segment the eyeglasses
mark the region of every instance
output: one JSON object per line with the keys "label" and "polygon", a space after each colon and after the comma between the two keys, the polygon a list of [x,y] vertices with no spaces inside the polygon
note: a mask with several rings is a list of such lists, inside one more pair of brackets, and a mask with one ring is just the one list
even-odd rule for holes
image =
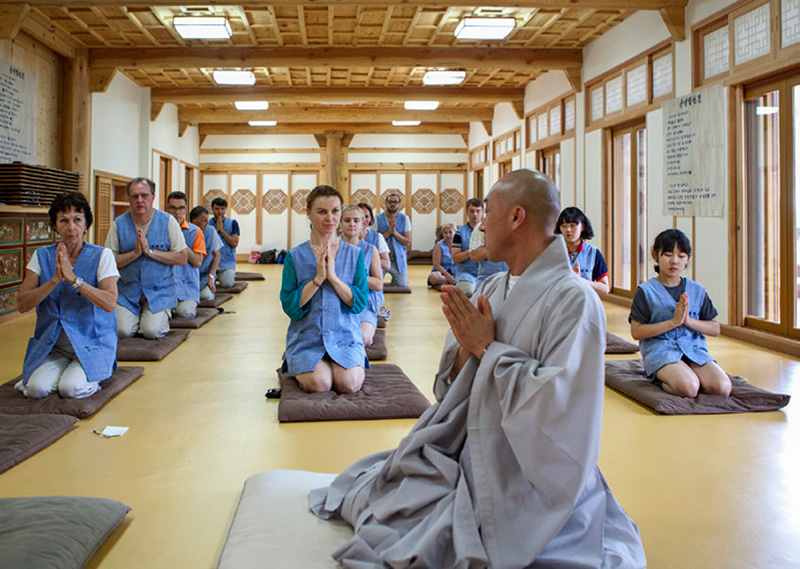
{"label": "eyeglasses", "polygon": [[398,200],[387,200],[386,203],[392,205],[399,205],[401,202]]}

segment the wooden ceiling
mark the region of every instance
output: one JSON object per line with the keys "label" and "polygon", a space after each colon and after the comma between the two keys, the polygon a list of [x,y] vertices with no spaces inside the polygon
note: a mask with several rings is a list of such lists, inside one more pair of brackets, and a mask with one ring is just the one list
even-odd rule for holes
{"label": "wooden ceiling", "polygon": [[[43,0],[4,0],[0,12],[0,38],[13,38],[21,30],[67,58],[87,57],[91,91],[103,91],[119,71],[141,86],[150,88],[154,117],[167,102],[177,104],[182,130],[191,123],[201,125],[201,132],[249,132],[241,127],[249,120],[277,120],[280,127],[269,132],[301,131],[316,123],[323,129],[376,128],[397,119],[423,119],[426,132],[467,132],[469,121],[481,121],[490,128],[494,104],[509,101],[521,117],[525,85],[548,70],[564,70],[574,89],[579,90],[583,47],[640,9],[658,10],[674,38],[683,39],[685,0],[495,0],[490,8],[474,0],[402,0],[252,1],[242,4],[224,0],[209,5],[175,6],[172,0],[63,0],[59,3]],[[518,25],[505,40],[488,42],[456,40],[453,32],[462,17],[475,15],[514,17]],[[171,25],[174,15],[209,14],[227,16],[233,33],[229,40],[182,40]],[[252,69],[257,79],[255,87],[219,87],[210,76],[215,68]],[[462,69],[467,79],[457,87],[423,87],[422,78],[428,69]],[[403,110],[404,100],[441,100],[438,111],[412,112]],[[269,111],[237,111],[232,104],[237,100],[270,100]]]}

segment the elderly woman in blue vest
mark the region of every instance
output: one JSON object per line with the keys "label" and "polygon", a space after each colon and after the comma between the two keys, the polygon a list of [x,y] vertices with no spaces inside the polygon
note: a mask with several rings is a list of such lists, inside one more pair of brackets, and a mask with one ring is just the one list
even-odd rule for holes
{"label": "elderly woman in blue vest", "polygon": [[476,198],[470,198],[466,204],[467,217],[468,221],[457,229],[452,250],[451,248],[453,260],[456,264],[456,286],[469,297],[474,293],[478,272],[478,263],[471,260],[469,248],[472,234],[482,223],[484,210],[482,201]]}
{"label": "elderly woman in blue vest", "polygon": [[387,272],[392,276],[391,283],[393,286],[408,287],[407,256],[407,248],[411,245],[412,237],[411,221],[406,215],[399,211],[401,206],[401,196],[395,192],[391,192],[386,195],[384,203],[385,211],[377,216],[376,222],[378,231],[382,234],[390,248],[390,267]]}
{"label": "elderly woman in blue vest", "polygon": [[720,326],[716,318],[717,312],[702,285],[680,276],[691,256],[691,242],[680,230],[670,229],[662,232],[655,239],[651,254],[657,264],[655,268],[657,275],[639,286],[634,297],[629,318],[632,338],[638,339],[647,377],[658,380],[665,391],[682,397],[695,397],[699,391],[726,396],[730,394],[732,385],[728,376],[716,363],[708,352],[704,334],[719,336]]}
{"label": "elderly woman in blue vest", "polygon": [[174,217],[165,212],[154,209],[155,183],[145,178],[136,178],[127,183],[127,192],[131,210],[116,218],[110,226],[105,245],[114,253],[120,276],[118,284],[117,328],[120,337],[131,337],[138,332],[148,339],[157,339],[169,333],[169,312],[177,306],[177,288],[173,267],[185,265],[188,257],[186,244],[180,227]]}
{"label": "elderly woman in blue vest", "polygon": [[222,243],[214,226],[209,223],[209,212],[204,206],[196,206],[190,212],[190,222],[198,226],[204,237],[207,255],[203,259],[199,267],[199,274],[200,300],[213,300],[215,296],[216,288],[215,282],[216,278],[216,273],[220,263],[220,251],[222,247]]}
{"label": "elderly woman in blue vest", "polygon": [[23,378],[16,386],[26,397],[41,398],[55,392],[66,398],[86,398],[100,389],[99,382],[111,376],[116,368],[117,337],[115,311],[118,273],[113,254],[108,249],[85,242],[84,237],[92,223],[92,214],[87,199],[78,191],[55,197],[49,211],[51,223],[62,242],[37,249],[27,266],[26,275],[17,297],[19,312],[27,312],[35,307],[37,316],[34,336],[29,342],[23,365]]}
{"label": "elderly woman in blue vest", "polygon": [[180,318],[195,318],[197,313],[197,306],[200,300],[199,274],[199,268],[207,254],[204,236],[199,227],[186,220],[187,206],[186,193],[178,191],[170,193],[167,197],[167,210],[177,221],[182,231],[187,248],[188,259],[186,265],[174,267],[177,290],[178,303],[174,311],[174,315]]}
{"label": "elderly woman in blue vest", "polygon": [[454,223],[447,223],[440,228],[438,237],[440,237],[434,247],[432,255],[432,270],[427,279],[427,284],[437,290],[441,291],[442,285],[449,284],[455,284],[455,278],[456,266],[453,260],[451,250],[456,232],[456,227]]}
{"label": "elderly woman in blue vest", "polygon": [[596,292],[605,294],[609,292],[609,277],[607,265],[601,251],[586,242],[594,237],[593,228],[587,216],[578,207],[568,207],[561,212],[557,220],[555,234],[563,236],[567,246],[569,258],[574,271],[589,283]]}
{"label": "elderly woman in blue vest", "polygon": [[369,296],[366,308],[360,313],[359,317],[364,345],[368,347],[372,345],[377,324],[377,314],[379,295],[383,288],[383,275],[380,258],[377,247],[365,240],[361,239],[364,221],[363,209],[356,205],[349,205],[342,210],[341,224],[342,228],[342,241],[357,246],[361,249],[367,274],[367,279],[369,290]]}
{"label": "elderly woman in blue vest", "polygon": [[339,240],[337,234],[342,208],[342,195],[332,187],[323,185],[313,189],[307,198],[307,214],[311,224],[311,235],[308,241],[292,249],[285,257],[280,297],[283,309],[291,320],[287,333],[284,369],[296,378],[302,389],[308,392],[319,392],[334,389],[340,393],[357,392],[361,387],[367,362],[358,315],[365,309],[368,299],[368,287],[363,254],[358,247]]}
{"label": "elderly woman in blue vest", "polygon": [[237,221],[225,216],[228,205],[227,201],[223,198],[216,198],[212,200],[212,212],[214,217],[213,222],[219,237],[222,244],[222,248],[220,254],[220,263],[217,275],[221,287],[228,288],[235,285],[236,251],[240,238],[240,229]]}

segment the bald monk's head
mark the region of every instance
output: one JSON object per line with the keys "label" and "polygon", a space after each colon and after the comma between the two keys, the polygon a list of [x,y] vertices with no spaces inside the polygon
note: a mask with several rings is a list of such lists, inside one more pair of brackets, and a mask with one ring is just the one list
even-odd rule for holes
{"label": "bald monk's head", "polygon": [[560,202],[559,193],[553,181],[547,176],[539,171],[524,169],[520,169],[511,172],[499,180],[493,187],[491,191],[498,191],[502,198],[503,205],[508,208],[519,204],[526,210],[528,219],[540,228],[545,229],[549,232],[555,224],[560,211]]}

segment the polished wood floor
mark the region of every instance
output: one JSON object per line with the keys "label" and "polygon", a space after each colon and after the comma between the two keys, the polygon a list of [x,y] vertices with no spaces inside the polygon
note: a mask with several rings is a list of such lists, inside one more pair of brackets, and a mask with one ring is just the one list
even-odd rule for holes
{"label": "polished wood floor", "polygon": [[[254,473],[277,468],[337,472],[365,454],[395,446],[412,425],[412,420],[291,424],[277,424],[276,403],[263,397],[266,390],[277,385],[275,370],[279,365],[287,322],[278,302],[280,267],[258,265],[241,268],[263,272],[268,280],[254,283],[223,307],[236,314],[223,314],[198,331],[162,362],[144,364],[147,373],[92,418],[78,422],[73,431],[36,455],[0,475],[0,496],[81,495],[113,498],[131,505],[132,513],[91,562],[92,568],[215,568],[244,480]],[[604,425],[600,465],[619,501],[639,525],[651,568],[800,568],[800,410],[797,396],[783,412],[721,416],[659,417],[606,388]],[[386,296],[393,317],[386,330],[390,362],[398,363],[429,398],[446,328],[437,293],[425,289],[426,267],[411,267],[412,294]],[[800,361],[729,339],[711,338],[710,350],[727,372],[745,376],[758,387],[794,394],[800,383]],[[26,342],[33,332],[34,318],[28,315],[0,325],[0,361],[8,379],[20,373]],[[607,304],[609,330],[628,339],[627,311]],[[108,425],[127,426],[131,428],[123,438],[103,439],[91,433]]]}

